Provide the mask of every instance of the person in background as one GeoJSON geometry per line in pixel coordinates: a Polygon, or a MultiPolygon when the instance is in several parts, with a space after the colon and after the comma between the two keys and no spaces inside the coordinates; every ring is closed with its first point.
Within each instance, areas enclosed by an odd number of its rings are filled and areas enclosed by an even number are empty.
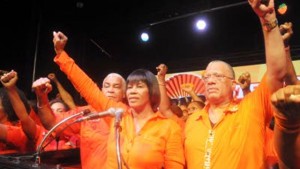
{"type": "MultiPolygon", "coordinates": [[[[101,119],[91,120],[71,125],[70,127],[65,130],[63,134],[68,136],[79,135],[80,141],[80,147],[81,165],[83,169],[98,168],[98,169],[105,168],[104,164],[107,158],[107,142],[109,131],[109,127],[102,117],[101,119]]],[[[33,88],[37,96],[38,104],[44,104],[39,109],[39,114],[43,122],[43,124],[49,128],[51,128],[61,120],[69,116],[84,110],[88,109],[92,112],[97,111],[89,105],[83,106],[78,106],[74,109],[72,109],[60,116],[54,116],[53,112],[49,106],[48,93],[51,91],[52,87],[50,79],[46,78],[38,78],[33,84],[33,88]]],[[[119,102],[124,100],[125,94],[126,83],[124,79],[120,74],[114,73],[109,73],[104,79],[102,83],[102,90],[105,96],[115,101],[119,102]]]]}
{"type": "Polygon", "coordinates": [[[279,168],[282,169],[296,168],[300,168],[300,115],[299,111],[300,105],[300,82],[297,78],[296,72],[293,65],[291,55],[289,41],[293,33],[292,26],[292,22],[287,22],[279,26],[283,38],[285,47],[287,62],[287,67],[288,71],[287,75],[285,79],[285,83],[286,87],[280,89],[273,94],[271,100],[276,110],[274,114],[275,119],[274,132],[274,145],[278,158],[279,168]]]}
{"type": "Polygon", "coordinates": [[[288,169],[293,168],[297,169],[300,168],[300,111],[299,113],[300,105],[300,85],[299,84],[295,85],[290,85],[283,88],[274,93],[271,100],[276,110],[274,115],[275,119],[274,134],[274,144],[277,155],[279,160],[278,161],[280,169],[288,169]]]}
{"type": "Polygon", "coordinates": [[[73,98],[70,93],[66,90],[57,78],[55,74],[56,73],[50,73],[49,72],[48,77],[56,86],[58,90],[58,96],[56,97],[61,98],[61,100],[69,107],[64,111],[67,111],[67,109],[73,109],[77,107],[73,98]]]}
{"type": "Polygon", "coordinates": [[[240,75],[238,79],[238,83],[240,86],[243,92],[243,93],[244,98],[247,94],[251,92],[250,88],[251,82],[251,75],[250,73],[246,71],[247,72],[244,72],[240,75]]]}
{"type": "Polygon", "coordinates": [[[16,84],[18,77],[16,72],[12,70],[3,74],[0,80],[3,86],[0,90],[0,141],[1,139],[0,148],[0,154],[13,153],[21,153],[32,152],[35,150],[39,135],[37,133],[37,127],[35,123],[31,118],[29,114],[33,111],[30,106],[24,92],[17,88],[16,84]]]}

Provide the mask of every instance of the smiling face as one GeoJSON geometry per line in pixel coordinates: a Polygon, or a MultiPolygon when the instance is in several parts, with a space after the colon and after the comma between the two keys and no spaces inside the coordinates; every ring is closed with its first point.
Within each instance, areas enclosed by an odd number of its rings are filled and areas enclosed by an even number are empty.
{"type": "Polygon", "coordinates": [[[138,112],[145,108],[148,108],[155,112],[157,109],[160,102],[160,94],[157,80],[155,75],[151,72],[147,70],[143,69],[137,69],[130,74],[127,79],[127,84],[126,95],[129,106],[133,108],[138,112]]]}
{"type": "Polygon", "coordinates": [[[229,65],[224,62],[220,61],[216,61],[209,63],[209,64],[206,69],[204,76],[203,74],[205,85],[205,94],[208,101],[213,104],[219,104],[223,102],[230,101],[233,97],[233,93],[235,86],[234,75],[233,71],[229,65]]]}

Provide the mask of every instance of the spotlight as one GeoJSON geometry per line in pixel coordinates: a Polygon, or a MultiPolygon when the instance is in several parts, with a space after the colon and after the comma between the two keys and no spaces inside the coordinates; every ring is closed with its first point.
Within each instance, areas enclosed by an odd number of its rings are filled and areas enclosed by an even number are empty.
{"type": "Polygon", "coordinates": [[[206,20],[201,19],[197,21],[196,24],[197,29],[202,31],[203,29],[204,31],[207,25],[205,21],[206,20]]]}
{"type": "Polygon", "coordinates": [[[140,37],[143,42],[147,42],[149,39],[149,34],[145,32],[143,32],[140,37]]]}
{"type": "Polygon", "coordinates": [[[284,15],[288,9],[287,5],[284,3],[283,3],[279,5],[277,10],[279,14],[284,15]]]}

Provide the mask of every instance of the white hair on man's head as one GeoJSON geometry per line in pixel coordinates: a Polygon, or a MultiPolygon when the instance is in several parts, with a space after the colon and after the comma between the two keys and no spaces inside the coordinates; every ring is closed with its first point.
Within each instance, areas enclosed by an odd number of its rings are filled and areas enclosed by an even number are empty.
{"type": "Polygon", "coordinates": [[[117,77],[121,79],[122,83],[122,89],[125,93],[126,89],[126,82],[124,78],[122,78],[124,77],[117,73],[109,73],[104,79],[102,83],[103,86],[104,84],[104,82],[106,78],[111,77],[117,77]]]}

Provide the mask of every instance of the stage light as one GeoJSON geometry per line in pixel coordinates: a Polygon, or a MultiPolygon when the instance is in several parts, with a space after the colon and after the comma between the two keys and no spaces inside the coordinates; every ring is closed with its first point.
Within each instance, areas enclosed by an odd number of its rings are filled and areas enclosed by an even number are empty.
{"type": "Polygon", "coordinates": [[[140,37],[143,42],[145,42],[149,41],[149,34],[147,32],[143,32],[140,37]]]}
{"type": "Polygon", "coordinates": [[[284,15],[288,9],[287,5],[284,3],[283,3],[279,5],[277,10],[279,14],[284,15]]]}
{"type": "Polygon", "coordinates": [[[203,29],[204,31],[207,25],[205,21],[206,20],[201,19],[197,21],[196,24],[197,29],[202,31],[203,29]]]}

